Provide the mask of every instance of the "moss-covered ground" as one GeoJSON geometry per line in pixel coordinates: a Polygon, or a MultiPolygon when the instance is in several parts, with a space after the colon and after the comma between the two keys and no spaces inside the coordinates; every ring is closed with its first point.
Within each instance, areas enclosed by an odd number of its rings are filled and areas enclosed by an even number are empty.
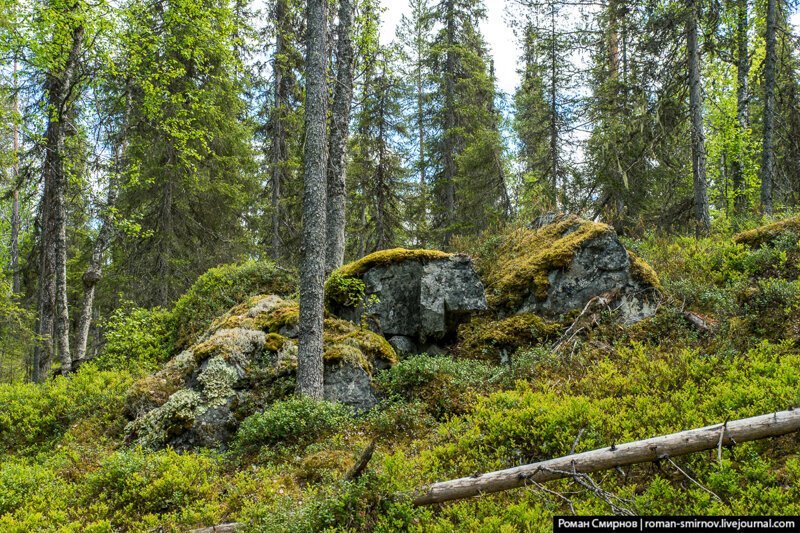
{"type": "MultiPolygon", "coordinates": [[[[164,364],[158,341],[171,332],[142,327],[153,315],[120,316],[108,354],[68,378],[59,377],[44,384],[0,384],[0,531],[178,531],[230,521],[242,522],[249,531],[549,531],[553,514],[608,514],[621,509],[644,514],[800,514],[800,436],[792,435],[723,449],[721,464],[714,451],[592,475],[597,492],[570,479],[435,507],[414,509],[404,495],[426,483],[517,465],[566,454],[800,405],[800,282],[798,278],[799,235],[789,229],[756,246],[734,241],[732,233],[719,232],[708,238],[651,237],[625,243],[656,270],[666,297],[655,317],[625,328],[602,315],[554,351],[551,336],[536,340],[532,334],[543,326],[535,320],[522,326],[531,346],[510,355],[510,363],[501,365],[478,353],[464,358],[414,356],[376,377],[384,400],[376,410],[358,418],[338,406],[291,400],[279,401],[244,423],[231,451],[150,451],[124,442],[126,396],[135,380],[164,364]],[[365,475],[357,481],[343,481],[344,475],[373,439],[378,447],[365,475]],[[683,316],[688,309],[719,321],[714,333],[698,331],[683,316]]],[[[482,262],[499,260],[511,270],[533,272],[514,253],[493,245],[491,237],[469,249],[482,262]]],[[[478,322],[477,346],[521,332],[513,323],[494,330],[478,322]]],[[[498,275],[491,287],[516,287],[518,277],[498,275]]],[[[345,338],[352,333],[344,328],[335,334],[345,338]]]]}

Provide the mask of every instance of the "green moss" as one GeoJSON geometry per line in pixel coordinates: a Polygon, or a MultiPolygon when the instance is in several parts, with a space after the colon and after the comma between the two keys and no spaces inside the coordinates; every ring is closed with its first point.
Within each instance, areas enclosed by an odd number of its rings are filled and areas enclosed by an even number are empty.
{"type": "Polygon", "coordinates": [[[385,338],[364,328],[347,321],[336,319],[326,319],[324,323],[324,341],[325,359],[329,361],[345,360],[357,364],[372,374],[378,360],[391,366],[398,361],[395,351],[385,338]]]}
{"type": "Polygon", "coordinates": [[[800,235],[800,216],[796,216],[779,221],[737,234],[733,239],[735,243],[746,245],[752,248],[756,248],[764,244],[769,244],[783,234],[790,232],[800,235]]]}
{"type": "Polygon", "coordinates": [[[583,220],[573,215],[563,217],[556,222],[536,230],[520,228],[509,231],[501,240],[496,260],[490,265],[482,265],[486,274],[485,279],[490,307],[513,310],[531,293],[539,300],[546,299],[550,284],[548,276],[551,271],[565,268],[570,265],[576,253],[585,242],[613,232],[612,228],[606,225],[583,220]]]}
{"type": "Polygon", "coordinates": [[[265,349],[270,352],[277,352],[281,350],[289,339],[288,338],[276,333],[269,333],[266,340],[265,349]]]}
{"type": "Polygon", "coordinates": [[[325,284],[326,302],[352,306],[356,306],[363,295],[364,285],[358,278],[371,269],[377,267],[383,267],[409,260],[416,260],[422,262],[445,259],[453,255],[448,253],[436,250],[395,248],[376,252],[366,256],[361,259],[343,266],[333,272],[325,284]]]}
{"type": "Polygon", "coordinates": [[[459,329],[459,354],[464,357],[483,359],[499,360],[503,354],[507,355],[522,347],[528,347],[556,336],[561,328],[560,324],[547,321],[537,315],[529,313],[525,313],[498,320],[494,320],[483,318],[474,318],[470,323],[462,324],[459,329]]]}
{"type": "Polygon", "coordinates": [[[662,290],[662,286],[659,277],[653,268],[644,260],[632,251],[628,250],[628,254],[631,266],[632,277],[636,280],[642,282],[659,290],[662,290]]]}
{"type": "Polygon", "coordinates": [[[373,253],[357,261],[347,264],[337,270],[340,275],[347,278],[360,276],[372,268],[386,266],[409,260],[416,260],[424,262],[441,259],[445,259],[451,256],[452,254],[436,250],[395,248],[395,249],[384,250],[373,253]]]}
{"type": "Polygon", "coordinates": [[[263,294],[275,294],[286,296],[296,291],[296,279],[294,275],[272,262],[266,261],[223,266],[211,269],[197,279],[190,289],[176,303],[172,312],[175,344],[179,349],[190,345],[212,322],[215,318],[234,306],[244,302],[254,295],[263,294]]]}

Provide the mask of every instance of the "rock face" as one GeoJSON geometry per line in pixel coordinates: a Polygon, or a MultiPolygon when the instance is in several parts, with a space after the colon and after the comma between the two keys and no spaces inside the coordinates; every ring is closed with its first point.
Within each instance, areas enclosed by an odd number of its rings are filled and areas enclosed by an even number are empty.
{"type": "Polygon", "coordinates": [[[658,278],[649,266],[624,247],[611,227],[566,215],[551,215],[540,219],[529,229],[520,229],[506,236],[498,251],[498,259],[495,264],[485,266],[488,284],[492,289],[489,296],[490,303],[503,314],[535,313],[546,316],[557,316],[581,309],[595,297],[604,297],[609,307],[618,309],[623,322],[632,323],[654,314],[656,309],[658,278]]]}
{"type": "Polygon", "coordinates": [[[487,309],[484,288],[469,257],[433,251],[397,249],[378,252],[345,267],[334,273],[328,283],[328,307],[335,315],[356,322],[365,316],[373,329],[389,339],[394,347],[404,353],[412,353],[422,348],[453,337],[459,325],[475,312],[487,309]],[[336,286],[349,287],[350,291],[336,290],[336,286]]]}
{"type": "MultiPolygon", "coordinates": [[[[199,342],[170,360],[162,370],[137,382],[128,393],[127,410],[132,420],[127,429],[130,440],[154,448],[170,445],[176,448],[203,447],[219,447],[229,441],[242,419],[258,411],[268,404],[293,392],[297,349],[296,339],[298,304],[272,295],[252,298],[249,303],[235,308],[215,322],[199,342]]],[[[325,365],[324,370],[325,398],[349,405],[358,411],[366,410],[378,403],[372,387],[372,373],[391,366],[396,360],[394,351],[387,341],[378,335],[341,320],[330,319],[325,322],[325,365]]]]}

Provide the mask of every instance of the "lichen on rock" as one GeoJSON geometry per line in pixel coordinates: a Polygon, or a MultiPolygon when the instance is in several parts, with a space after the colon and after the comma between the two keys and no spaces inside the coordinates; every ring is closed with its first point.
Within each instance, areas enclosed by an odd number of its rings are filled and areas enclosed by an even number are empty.
{"type": "Polygon", "coordinates": [[[365,321],[370,328],[388,338],[399,336],[408,338],[416,346],[421,347],[441,341],[453,341],[458,325],[474,312],[486,309],[484,289],[469,257],[432,250],[415,250],[395,249],[376,253],[341,268],[333,273],[326,284],[326,300],[328,309],[333,315],[358,323],[365,321]]]}
{"type": "Polygon", "coordinates": [[[594,297],[609,294],[618,306],[625,322],[634,322],[655,312],[654,296],[660,286],[657,275],[644,261],[625,249],[613,229],[607,225],[581,219],[573,215],[556,215],[530,228],[514,228],[501,236],[497,252],[491,263],[481,265],[487,288],[487,297],[490,307],[502,316],[523,313],[558,316],[583,307],[594,297]]]}
{"type": "MultiPolygon", "coordinates": [[[[128,394],[127,414],[133,419],[127,428],[130,438],[145,446],[156,448],[167,445],[182,448],[199,446],[216,447],[228,441],[238,426],[239,421],[292,391],[293,377],[297,367],[297,331],[291,325],[296,323],[297,303],[273,295],[253,297],[247,304],[238,305],[214,322],[198,343],[169,361],[162,370],[135,383],[128,394]]],[[[325,399],[342,402],[359,410],[367,410],[378,402],[372,387],[372,377],[378,371],[393,365],[398,359],[391,345],[380,335],[344,320],[326,318],[324,332],[325,399]]]]}

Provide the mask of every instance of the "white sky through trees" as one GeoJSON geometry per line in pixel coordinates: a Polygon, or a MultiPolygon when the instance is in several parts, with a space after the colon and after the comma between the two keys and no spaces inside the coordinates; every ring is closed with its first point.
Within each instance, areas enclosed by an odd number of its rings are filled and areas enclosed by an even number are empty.
{"type": "MultiPolygon", "coordinates": [[[[485,0],[487,17],[481,25],[482,32],[489,45],[495,64],[498,89],[508,94],[513,94],[519,82],[518,63],[520,52],[519,45],[506,21],[506,17],[513,16],[514,8],[521,11],[522,7],[512,5],[511,14],[507,12],[508,0],[485,0]]],[[[395,30],[403,14],[408,14],[409,9],[407,0],[381,0],[381,4],[385,11],[382,15],[381,42],[387,44],[395,38],[395,30]]],[[[794,34],[800,36],[800,12],[792,14],[790,18],[795,29],[794,34]]]]}
{"type": "MultiPolygon", "coordinates": [[[[517,71],[520,52],[517,42],[510,27],[505,21],[507,0],[485,0],[487,16],[480,28],[491,50],[495,63],[495,70],[499,90],[512,95],[519,81],[519,75],[517,71]]],[[[387,44],[395,38],[395,30],[403,14],[409,14],[408,0],[381,0],[381,5],[385,10],[382,16],[381,42],[387,44]]]]}

